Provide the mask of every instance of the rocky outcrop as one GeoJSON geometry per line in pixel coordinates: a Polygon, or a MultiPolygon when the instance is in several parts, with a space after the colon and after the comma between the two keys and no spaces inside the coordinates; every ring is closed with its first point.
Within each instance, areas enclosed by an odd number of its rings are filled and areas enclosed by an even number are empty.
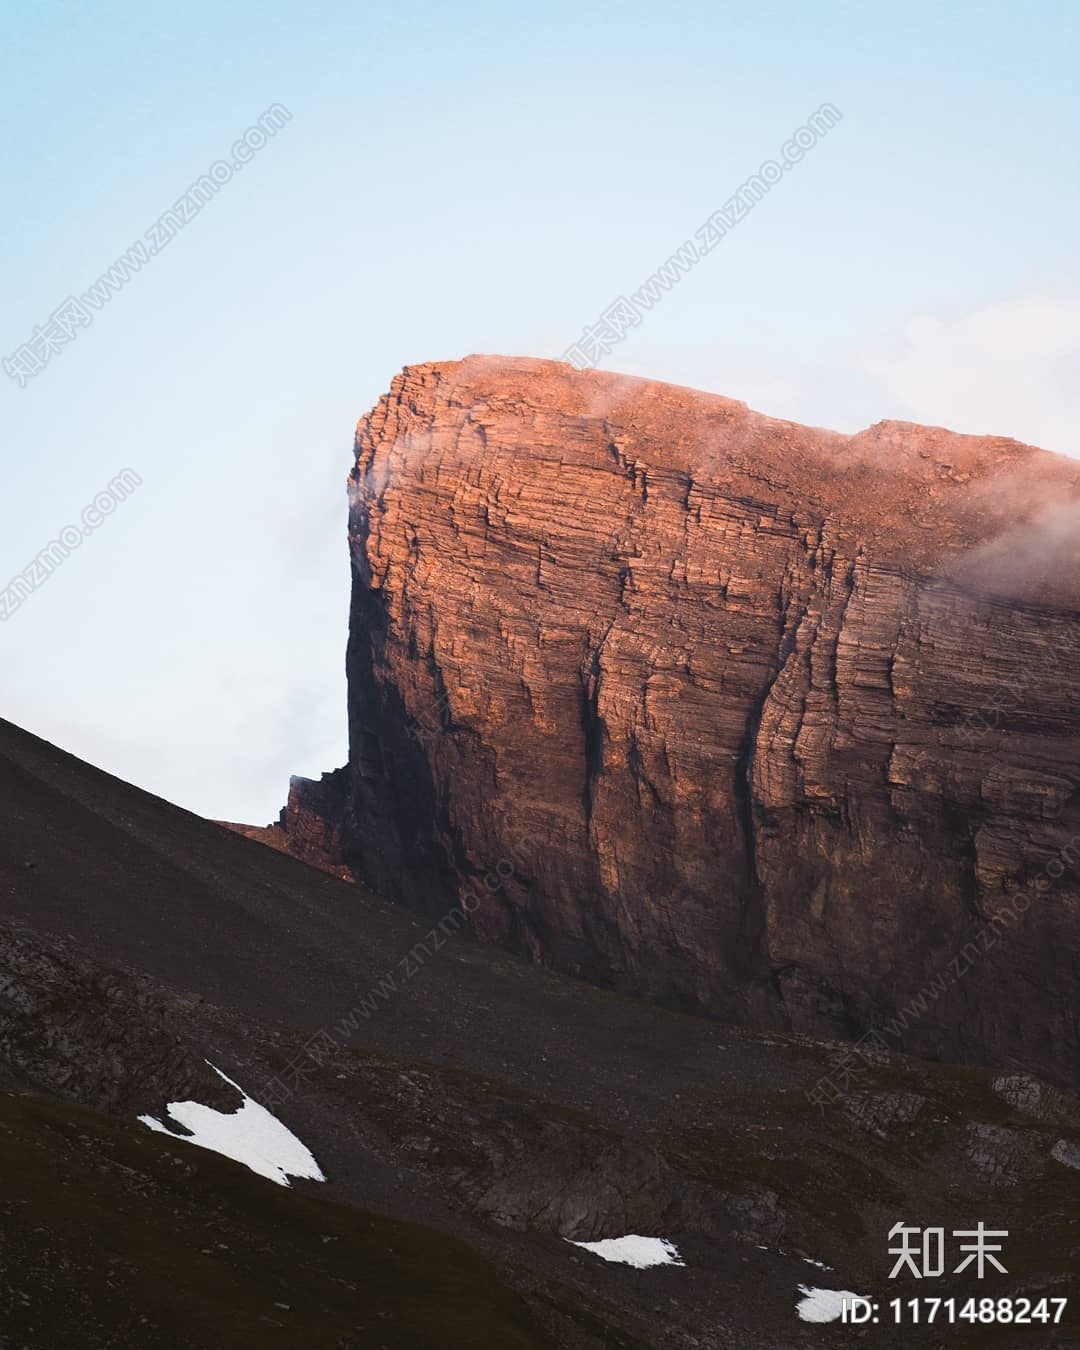
{"type": "Polygon", "coordinates": [[[341,856],[366,884],[434,915],[458,905],[477,936],[569,972],[686,1008],[846,1038],[879,1028],[887,1044],[933,1055],[1020,1062],[1054,1079],[1077,1083],[1080,919],[1080,650],[1080,464],[1009,440],[887,422],[850,437],[764,417],[727,398],[540,361],[479,358],[407,369],[358,428],[349,525],[354,584],[348,657],[350,746],[341,856]]]}
{"type": "Polygon", "coordinates": [[[291,777],[288,799],[276,822],[265,827],[222,821],[217,823],[246,837],[295,857],[347,881],[355,879],[343,859],[342,832],[347,796],[347,770],[339,769],[325,774],[317,781],[295,776],[291,777]]]}

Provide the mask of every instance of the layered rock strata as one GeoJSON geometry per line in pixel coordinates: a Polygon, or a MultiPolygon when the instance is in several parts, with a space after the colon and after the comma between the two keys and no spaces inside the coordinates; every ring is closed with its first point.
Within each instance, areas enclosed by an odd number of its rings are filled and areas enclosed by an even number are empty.
{"type": "Polygon", "coordinates": [[[353,593],[348,655],[350,759],[325,826],[344,863],[369,886],[436,916],[458,905],[476,935],[572,973],[685,1008],[845,1038],[898,1021],[890,1043],[923,1053],[1022,1063],[1058,1079],[1077,1081],[1080,1008],[1080,693],[1080,464],[1012,441],[886,421],[852,437],[767,418],[728,398],[535,360],[478,357],[406,369],[358,428],[350,516],[353,593]]]}

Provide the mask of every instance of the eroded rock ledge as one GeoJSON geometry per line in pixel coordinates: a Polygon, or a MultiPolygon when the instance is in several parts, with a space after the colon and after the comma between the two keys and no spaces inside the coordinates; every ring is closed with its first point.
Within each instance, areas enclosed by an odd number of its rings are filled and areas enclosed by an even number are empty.
{"type": "Polygon", "coordinates": [[[436,916],[467,898],[473,932],[558,968],[672,1004],[811,1032],[853,1037],[898,1015],[938,975],[946,981],[898,1038],[903,1049],[1024,1065],[1075,1086],[1080,1069],[1080,872],[1067,858],[1080,859],[1080,565],[1080,464],[1009,440],[887,422],[850,437],[764,417],[727,398],[535,360],[478,357],[407,369],[359,426],[350,489],[353,593],[348,663],[351,755],[325,829],[298,812],[301,851],[320,835],[365,884],[436,916]],[[990,925],[1018,888],[1046,881],[1025,914],[990,925]]]}

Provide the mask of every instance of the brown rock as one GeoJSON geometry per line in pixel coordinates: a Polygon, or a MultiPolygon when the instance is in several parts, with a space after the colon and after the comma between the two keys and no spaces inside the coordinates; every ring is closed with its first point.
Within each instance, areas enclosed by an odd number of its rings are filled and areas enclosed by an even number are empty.
{"type": "Polygon", "coordinates": [[[323,775],[318,782],[295,776],[291,778],[288,800],[276,823],[263,827],[223,821],[217,823],[240,834],[281,851],[348,881],[355,879],[342,858],[342,827],[345,811],[347,780],[346,770],[340,769],[323,775]]]}
{"type": "MultiPolygon", "coordinates": [[[[850,437],[764,417],[727,398],[535,360],[477,357],[407,369],[358,428],[349,525],[354,581],[348,661],[350,741],[341,855],[363,882],[436,916],[458,900],[476,935],[567,971],[686,1008],[848,1037],[901,1016],[891,1044],[929,1054],[1021,1062],[1047,1077],[1078,1082],[1080,889],[1071,861],[1058,861],[1080,831],[1078,708],[1080,665],[1080,464],[1009,440],[887,422],[850,437]],[[1050,865],[1062,868],[1025,913],[991,925],[992,916],[1050,865]]],[[[309,819],[301,841],[318,842],[309,819]]]]}

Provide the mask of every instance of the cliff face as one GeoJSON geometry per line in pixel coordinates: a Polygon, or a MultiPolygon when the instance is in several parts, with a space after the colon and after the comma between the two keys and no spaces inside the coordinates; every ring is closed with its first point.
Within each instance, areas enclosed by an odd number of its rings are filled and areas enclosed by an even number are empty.
{"type": "Polygon", "coordinates": [[[479,358],[407,369],[358,429],[349,526],[354,582],[348,663],[351,742],[341,856],[367,885],[436,915],[458,900],[476,934],[561,969],[681,1006],[818,1033],[855,1037],[900,1015],[890,1047],[977,1059],[1017,1057],[1051,1077],[1076,1082],[1080,1035],[1080,735],[1079,464],[1010,441],[887,422],[851,437],[765,418],[728,399],[541,361],[479,358]]]}

